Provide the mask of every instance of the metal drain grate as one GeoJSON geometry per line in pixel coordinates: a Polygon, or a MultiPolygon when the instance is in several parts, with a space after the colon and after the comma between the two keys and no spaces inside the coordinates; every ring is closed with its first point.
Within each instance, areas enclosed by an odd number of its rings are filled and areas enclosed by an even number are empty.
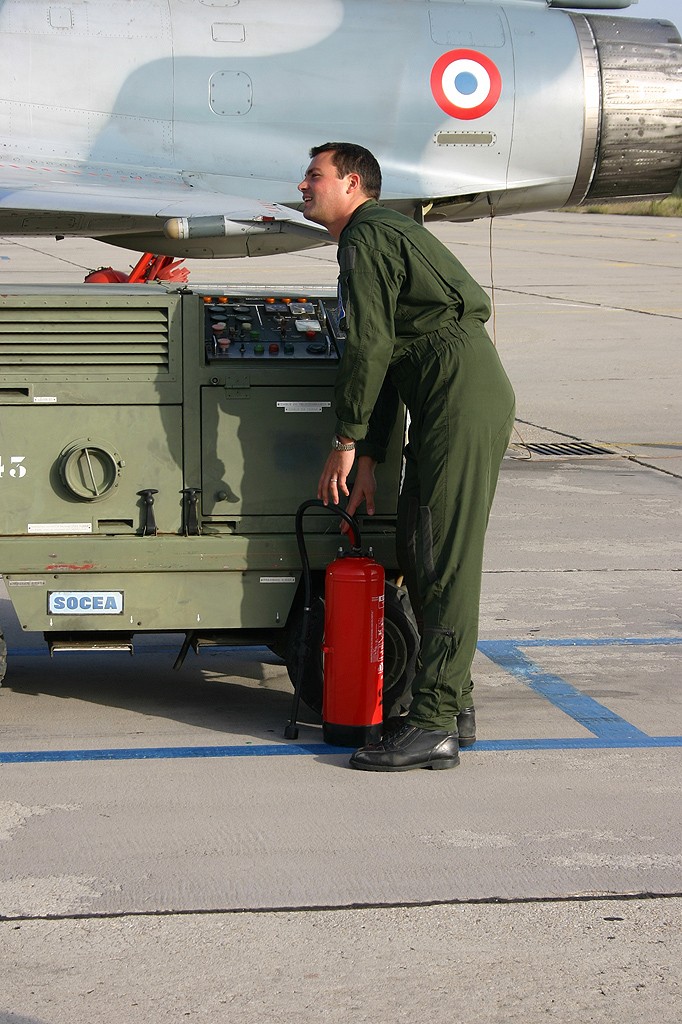
{"type": "Polygon", "coordinates": [[[518,447],[522,447],[533,453],[544,455],[560,455],[569,456],[592,455],[611,455],[616,454],[612,449],[585,442],[550,443],[530,442],[525,442],[518,447]]]}

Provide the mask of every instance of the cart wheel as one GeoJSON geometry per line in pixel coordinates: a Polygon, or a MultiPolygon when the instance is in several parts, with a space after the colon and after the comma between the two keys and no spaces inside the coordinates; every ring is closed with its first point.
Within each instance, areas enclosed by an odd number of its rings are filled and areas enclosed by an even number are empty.
{"type": "MultiPolygon", "coordinates": [[[[412,682],[415,674],[419,643],[417,627],[406,590],[387,581],[385,588],[384,663],[384,720],[397,715],[410,706],[412,682]]],[[[313,600],[311,608],[308,653],[302,679],[301,698],[310,709],[319,714],[322,710],[323,682],[323,666],[322,647],[324,628],[324,599],[318,594],[313,600]]],[[[299,648],[303,614],[300,607],[291,623],[286,660],[287,668],[292,684],[296,683],[299,660],[299,648]]]]}
{"type": "Polygon", "coordinates": [[[385,589],[384,660],[384,692],[383,713],[384,721],[397,716],[408,709],[411,703],[412,689],[420,643],[417,626],[406,589],[389,582],[385,589]]]}
{"type": "Polygon", "coordinates": [[[0,687],[5,677],[7,660],[7,650],[4,635],[0,629],[0,687]]]}
{"type": "MultiPolygon", "coordinates": [[[[312,598],[308,628],[308,648],[301,683],[301,699],[310,709],[319,714],[322,710],[323,665],[322,647],[324,628],[324,600],[317,592],[312,598]]],[[[300,603],[292,613],[291,619],[288,624],[285,660],[288,673],[294,688],[297,681],[299,668],[301,635],[303,627],[303,607],[300,603]]]]}

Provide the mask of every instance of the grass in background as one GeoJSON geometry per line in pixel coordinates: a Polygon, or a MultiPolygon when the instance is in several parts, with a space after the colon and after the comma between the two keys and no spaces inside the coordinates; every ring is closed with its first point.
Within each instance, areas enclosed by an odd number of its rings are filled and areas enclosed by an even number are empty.
{"type": "Polygon", "coordinates": [[[682,217],[682,196],[674,195],[660,200],[638,201],[620,201],[574,208],[576,212],[591,214],[609,214],[658,216],[665,217],[682,217]]]}
{"type": "Polygon", "coordinates": [[[682,178],[681,176],[671,196],[662,199],[637,201],[623,200],[612,202],[599,203],[573,208],[574,212],[601,214],[644,215],[649,216],[682,217],[682,178]]]}

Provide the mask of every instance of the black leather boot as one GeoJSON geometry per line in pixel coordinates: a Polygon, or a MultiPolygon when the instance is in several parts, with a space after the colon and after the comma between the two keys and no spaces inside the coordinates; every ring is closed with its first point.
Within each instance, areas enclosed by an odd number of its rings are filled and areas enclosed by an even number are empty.
{"type": "Polygon", "coordinates": [[[380,743],[369,745],[356,751],[350,759],[351,766],[357,769],[375,771],[405,771],[418,768],[445,769],[459,765],[459,748],[457,734],[444,731],[432,731],[405,724],[396,731],[384,737],[380,743]]]}
{"type": "Polygon", "coordinates": [[[463,748],[471,746],[476,742],[476,731],[475,708],[472,707],[464,709],[457,714],[457,727],[459,735],[459,746],[463,748]]]}

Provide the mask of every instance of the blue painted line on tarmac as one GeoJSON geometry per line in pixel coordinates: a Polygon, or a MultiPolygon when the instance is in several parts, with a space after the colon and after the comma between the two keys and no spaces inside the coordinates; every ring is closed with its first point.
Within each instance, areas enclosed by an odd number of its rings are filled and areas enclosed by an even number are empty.
{"type": "Polygon", "coordinates": [[[682,747],[682,736],[651,737],[643,733],[629,739],[621,737],[608,739],[597,737],[544,739],[536,738],[509,740],[476,741],[473,747],[464,749],[464,754],[469,750],[479,751],[488,750],[494,751],[541,750],[588,749],[637,749],[682,747]]]}
{"type": "MultiPolygon", "coordinates": [[[[314,743],[310,744],[261,744],[226,746],[160,748],[129,748],[0,752],[0,765],[106,761],[131,761],[181,759],[296,756],[348,756],[355,749],[314,743]]],[[[477,741],[474,746],[463,751],[466,755],[472,751],[511,751],[633,749],[645,749],[682,747],[682,737],[649,737],[641,734],[641,738],[607,740],[602,738],[532,739],[477,741]]]]}
{"type": "Polygon", "coordinates": [[[97,761],[146,760],[165,759],[204,758],[258,757],[297,755],[309,755],[351,752],[353,748],[335,748],[323,743],[317,744],[283,744],[253,744],[229,746],[122,748],[83,750],[60,750],[0,752],[0,764],[97,761]]]}
{"type": "MultiPolygon", "coordinates": [[[[533,638],[513,641],[480,641],[478,647],[487,657],[593,733],[593,737],[477,741],[472,750],[483,751],[641,749],[682,747],[682,736],[650,737],[558,676],[544,671],[522,652],[522,648],[633,646],[666,646],[682,644],[682,637],[644,638],[623,638],[576,638],[554,639],[533,638]]],[[[251,744],[228,746],[129,748],[0,752],[0,764],[148,760],[188,758],[214,758],[319,755],[349,755],[353,748],[332,747],[326,744],[284,744],[251,744]]]]}
{"type": "Polygon", "coordinates": [[[481,641],[478,648],[492,661],[540,695],[600,739],[606,741],[624,740],[629,741],[647,739],[646,734],[589,696],[583,693],[561,677],[545,671],[521,651],[519,641],[481,641]]]}
{"type": "Polygon", "coordinates": [[[615,646],[666,646],[682,644],[682,637],[637,638],[632,637],[612,638],[561,638],[557,639],[535,638],[513,641],[483,641],[488,644],[493,645],[497,643],[510,644],[519,648],[540,647],[592,647],[615,646]]]}

